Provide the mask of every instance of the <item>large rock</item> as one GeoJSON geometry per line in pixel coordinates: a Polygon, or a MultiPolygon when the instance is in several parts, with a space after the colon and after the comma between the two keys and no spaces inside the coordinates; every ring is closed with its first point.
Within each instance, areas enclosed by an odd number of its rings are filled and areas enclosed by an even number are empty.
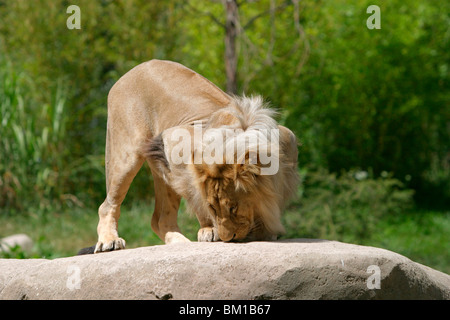
{"type": "Polygon", "coordinates": [[[48,260],[41,259],[33,260],[0,259],[0,298],[7,299],[450,299],[450,276],[414,262],[405,257],[387,250],[330,241],[306,239],[296,239],[275,242],[229,243],[185,243],[147,247],[90,255],[48,260]]]}

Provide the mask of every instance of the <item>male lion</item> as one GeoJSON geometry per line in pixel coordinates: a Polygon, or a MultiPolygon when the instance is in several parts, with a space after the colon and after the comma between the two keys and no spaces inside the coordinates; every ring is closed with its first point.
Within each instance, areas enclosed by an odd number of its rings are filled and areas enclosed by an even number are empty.
{"type": "MultiPolygon", "coordinates": [[[[125,242],[118,234],[118,223],[121,205],[132,181],[145,161],[149,164],[153,176],[155,195],[155,207],[151,223],[152,230],[166,243],[190,241],[182,235],[177,224],[177,214],[181,197],[185,198],[190,209],[197,215],[201,228],[198,233],[198,241],[236,241],[273,239],[284,230],[280,222],[280,213],[288,198],[292,196],[296,188],[297,146],[295,135],[287,128],[277,125],[273,118],[273,111],[265,107],[261,98],[242,98],[230,97],[209,81],[195,72],[177,63],[152,59],[135,67],[119,79],[109,92],[105,161],[107,197],[99,208],[98,241],[95,247],[83,249],[79,254],[125,249],[125,242]],[[205,130],[213,128],[225,134],[223,140],[225,144],[236,143],[249,137],[259,137],[257,145],[249,143],[239,153],[233,149],[222,162],[205,161],[201,154],[212,144],[205,130]],[[262,171],[270,165],[261,158],[260,149],[277,161],[277,172],[263,176],[262,171]],[[176,130],[191,134],[182,144],[170,138],[176,130]],[[202,141],[196,141],[195,136],[197,128],[205,132],[202,141]],[[274,139],[276,145],[270,138],[269,132],[276,132],[274,139]],[[179,147],[193,146],[183,153],[179,147]]],[[[217,149],[214,156],[219,156],[217,149]]]]}

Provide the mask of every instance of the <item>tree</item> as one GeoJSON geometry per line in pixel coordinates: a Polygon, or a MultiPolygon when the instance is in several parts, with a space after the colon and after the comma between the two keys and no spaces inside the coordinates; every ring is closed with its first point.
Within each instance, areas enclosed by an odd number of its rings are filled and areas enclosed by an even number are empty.
{"type": "MultiPolygon", "coordinates": [[[[294,14],[295,26],[295,30],[299,32],[303,41],[305,37],[302,27],[299,22],[298,11],[299,11],[298,0],[284,1],[280,4],[276,6],[276,0],[270,0],[270,5],[268,9],[264,10],[260,10],[256,9],[256,14],[250,16],[244,25],[241,24],[240,12],[239,9],[242,5],[251,3],[257,1],[245,0],[239,2],[236,0],[221,0],[224,12],[225,22],[223,22],[210,11],[203,11],[189,2],[187,4],[191,10],[198,14],[207,16],[217,25],[223,30],[225,47],[224,52],[224,61],[226,77],[226,91],[231,94],[238,94],[238,61],[239,56],[237,48],[238,37],[241,36],[246,42],[251,42],[245,33],[247,29],[251,28],[257,20],[265,16],[270,15],[270,26],[273,30],[275,21],[275,13],[293,4],[295,12],[294,14]]],[[[304,54],[297,69],[300,70],[303,65],[306,61],[309,51],[309,47],[305,56],[304,54]]],[[[267,53],[267,57],[270,57],[270,53],[273,48],[273,37],[271,37],[272,43],[267,53]]],[[[293,47],[298,49],[298,44],[294,42],[293,47]]]]}
{"type": "Polygon", "coordinates": [[[236,0],[222,0],[223,4],[225,8],[226,17],[225,24],[225,67],[226,71],[227,81],[226,89],[228,93],[237,94],[237,64],[236,43],[236,39],[238,32],[237,27],[239,22],[238,5],[236,0]]]}

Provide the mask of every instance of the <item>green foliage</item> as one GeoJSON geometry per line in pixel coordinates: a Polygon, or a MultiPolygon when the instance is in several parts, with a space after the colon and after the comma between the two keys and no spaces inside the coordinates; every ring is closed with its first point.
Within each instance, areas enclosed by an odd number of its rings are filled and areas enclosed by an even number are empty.
{"type": "MultiPolygon", "coordinates": [[[[0,195],[0,207],[20,210],[30,205],[41,208],[57,208],[64,205],[71,206],[82,206],[80,199],[73,193],[75,184],[82,188],[89,189],[83,178],[79,179],[78,175],[88,175],[95,171],[100,172],[101,179],[103,185],[102,169],[100,171],[96,162],[102,160],[88,157],[72,161],[71,149],[67,147],[70,139],[67,127],[71,120],[67,111],[66,87],[59,81],[47,97],[49,102],[37,102],[28,94],[27,77],[14,71],[12,65],[0,59],[0,109],[2,116],[0,130],[0,195]]],[[[77,195],[83,197],[83,191],[77,195]]]]}
{"type": "Polygon", "coordinates": [[[397,252],[413,260],[450,274],[450,252],[447,247],[450,242],[450,211],[444,212],[438,212],[427,210],[412,210],[399,215],[393,215],[381,220],[377,225],[377,228],[370,240],[362,241],[362,244],[380,247],[397,252]]]}
{"type": "Polygon", "coordinates": [[[8,247],[8,250],[6,251],[1,251],[0,254],[0,258],[5,259],[25,259],[29,258],[29,255],[24,251],[22,249],[19,245],[17,245],[13,247],[8,247]]]}
{"type": "Polygon", "coordinates": [[[354,171],[342,172],[339,176],[322,169],[317,171],[310,171],[302,174],[304,183],[300,191],[300,196],[298,202],[290,207],[284,218],[287,231],[286,238],[296,236],[331,239],[352,242],[358,242],[371,237],[380,219],[390,215],[400,215],[412,207],[413,190],[405,189],[403,183],[384,172],[382,177],[374,178],[372,174],[365,171],[354,171]]]}
{"type": "Polygon", "coordinates": [[[0,109],[2,116],[2,120],[0,128],[0,135],[2,139],[0,143],[0,206],[11,206],[19,207],[24,204],[22,198],[36,197],[46,205],[45,200],[53,198],[55,189],[59,189],[61,181],[59,171],[63,164],[64,155],[68,155],[64,148],[66,118],[64,93],[58,88],[51,104],[31,105],[28,97],[23,94],[19,84],[22,79],[20,74],[16,74],[11,67],[3,62],[0,73],[0,80],[3,84],[0,88],[0,109]]]}
{"type": "MultiPolygon", "coordinates": [[[[443,177],[449,177],[450,132],[447,125],[450,118],[449,67],[449,4],[436,1],[382,1],[377,3],[381,9],[381,30],[368,30],[365,25],[368,15],[366,9],[372,1],[300,1],[300,33],[295,26],[293,5],[278,13],[273,24],[270,15],[262,16],[240,41],[253,44],[243,54],[241,65],[253,71],[240,73],[242,89],[263,93],[282,110],[284,124],[295,130],[303,145],[299,155],[300,165],[311,164],[328,168],[333,172],[359,167],[379,175],[384,170],[393,172],[395,177],[417,190],[417,199],[448,207],[450,200],[442,179],[436,177],[436,173],[443,177]],[[434,192],[427,192],[430,187],[434,192]]],[[[244,17],[251,16],[250,4],[246,4],[241,11],[244,17]]],[[[267,2],[261,2],[259,12],[268,8],[267,2]]]]}
{"type": "MultiPolygon", "coordinates": [[[[299,155],[300,167],[326,168],[333,173],[358,167],[379,176],[385,170],[416,191],[415,196],[422,204],[448,206],[450,201],[449,122],[449,2],[402,0],[378,1],[381,11],[381,30],[366,29],[368,0],[306,1],[261,0],[257,1],[239,1],[238,84],[240,92],[262,94],[281,111],[280,121],[295,131],[302,144],[299,155]]],[[[0,87],[1,102],[0,205],[19,208],[26,202],[45,207],[50,204],[98,206],[105,194],[103,161],[106,125],[106,100],[109,89],[120,76],[139,63],[154,58],[176,60],[199,72],[222,88],[226,84],[224,62],[224,7],[219,1],[154,1],[140,0],[94,1],[36,0],[32,1],[2,1],[0,5],[0,87]],[[66,29],[67,7],[70,3],[81,7],[81,30],[66,29]]],[[[126,201],[142,199],[152,192],[149,168],[144,168],[134,182],[126,201]]]]}

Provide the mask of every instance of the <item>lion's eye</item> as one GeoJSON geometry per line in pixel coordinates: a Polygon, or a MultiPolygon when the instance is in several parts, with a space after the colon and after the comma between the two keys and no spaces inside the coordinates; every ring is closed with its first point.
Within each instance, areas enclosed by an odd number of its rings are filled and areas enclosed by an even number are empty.
{"type": "Polygon", "coordinates": [[[237,206],[231,206],[229,209],[229,210],[231,214],[235,214],[237,210],[237,206]]]}

